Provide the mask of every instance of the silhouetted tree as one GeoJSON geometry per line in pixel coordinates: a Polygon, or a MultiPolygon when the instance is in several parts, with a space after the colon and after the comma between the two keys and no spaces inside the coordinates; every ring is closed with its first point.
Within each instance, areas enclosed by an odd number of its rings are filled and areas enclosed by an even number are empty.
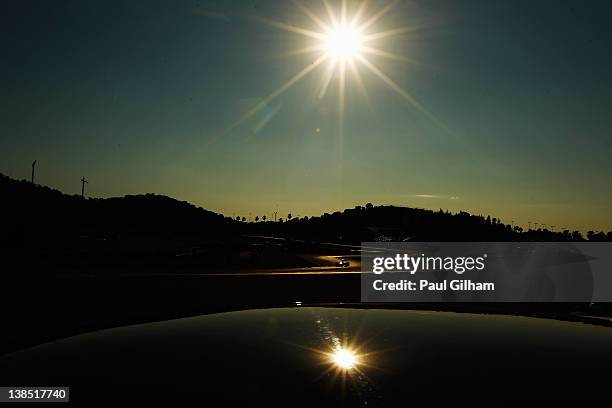
{"type": "Polygon", "coordinates": [[[607,239],[607,235],[600,231],[599,232],[589,231],[588,231],[587,236],[588,240],[591,241],[595,241],[599,242],[608,240],[607,239]]]}
{"type": "Polygon", "coordinates": [[[579,231],[573,231],[571,235],[571,239],[574,241],[583,241],[584,239],[582,235],[579,231]]]}

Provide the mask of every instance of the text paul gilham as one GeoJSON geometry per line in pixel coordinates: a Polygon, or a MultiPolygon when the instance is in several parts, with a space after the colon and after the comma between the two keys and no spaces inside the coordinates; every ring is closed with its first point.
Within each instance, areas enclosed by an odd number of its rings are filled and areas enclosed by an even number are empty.
{"type": "Polygon", "coordinates": [[[495,291],[495,284],[491,282],[474,282],[470,280],[444,280],[440,282],[433,282],[423,279],[416,281],[403,279],[396,282],[383,282],[383,280],[375,280],[373,283],[374,290],[381,291],[445,291],[449,290],[458,291],[495,291]]]}

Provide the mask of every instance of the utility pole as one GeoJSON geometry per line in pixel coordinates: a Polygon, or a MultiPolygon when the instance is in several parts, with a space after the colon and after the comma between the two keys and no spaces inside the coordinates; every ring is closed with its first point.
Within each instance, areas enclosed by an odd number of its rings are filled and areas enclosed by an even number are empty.
{"type": "Polygon", "coordinates": [[[277,212],[279,211],[275,211],[274,214],[274,221],[276,224],[277,220],[277,212]]]}
{"type": "Polygon", "coordinates": [[[34,160],[32,164],[31,180],[32,184],[34,184],[35,172],[35,168],[37,161],[38,160],[34,160]]]}
{"type": "Polygon", "coordinates": [[[82,184],[82,189],[81,196],[84,197],[84,187],[87,182],[88,184],[88,182],[84,177],[84,175],[81,180],[82,184]]]}

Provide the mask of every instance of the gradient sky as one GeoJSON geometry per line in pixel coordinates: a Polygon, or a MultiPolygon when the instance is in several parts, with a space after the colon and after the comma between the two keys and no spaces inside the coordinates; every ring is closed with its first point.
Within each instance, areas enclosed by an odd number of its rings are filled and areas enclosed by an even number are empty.
{"type": "MultiPolygon", "coordinates": [[[[38,159],[38,182],[72,194],[80,192],[80,177],[89,179],[88,194],[98,197],[151,192],[172,196],[230,216],[235,215],[314,215],[370,202],[487,214],[526,226],[529,221],[570,228],[612,230],[612,33],[610,1],[402,1],[372,27],[372,32],[407,26],[419,28],[414,32],[378,41],[379,47],[405,56],[416,63],[370,58],[432,115],[423,114],[363,67],[359,69],[367,90],[367,99],[348,75],[343,138],[340,134],[337,80],[322,99],[316,97],[323,70],[315,70],[238,127],[230,128],[246,111],[315,59],[317,55],[282,56],[308,44],[306,38],[263,23],[257,17],[268,17],[313,29],[315,25],[289,1],[76,1],[4,1],[0,21],[2,57],[0,61],[0,172],[16,178],[29,178],[31,161],[38,159]]],[[[321,1],[301,1],[324,17],[321,1]]],[[[369,14],[390,2],[371,0],[369,14]]]]}

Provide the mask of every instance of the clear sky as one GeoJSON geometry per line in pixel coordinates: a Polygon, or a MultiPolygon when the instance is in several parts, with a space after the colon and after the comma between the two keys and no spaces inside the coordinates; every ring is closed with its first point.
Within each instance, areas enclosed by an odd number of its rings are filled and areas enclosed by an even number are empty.
{"type": "MultiPolygon", "coordinates": [[[[371,54],[366,57],[397,86],[393,87],[359,60],[355,61],[365,92],[350,69],[345,73],[345,102],[340,109],[340,73],[335,71],[326,93],[320,90],[330,63],[326,60],[275,98],[267,98],[296,74],[316,61],[322,51],[295,52],[320,41],[291,31],[298,27],[320,32],[317,23],[290,1],[127,1],[6,0],[0,15],[0,172],[19,179],[29,178],[31,161],[38,159],[38,182],[71,193],[80,193],[80,177],[89,179],[88,194],[99,197],[152,192],[168,195],[228,215],[313,215],[371,202],[487,214],[526,226],[529,221],[584,230],[612,230],[612,30],[610,1],[401,1],[367,28],[367,35],[399,28],[409,28],[371,41],[376,47],[400,58],[371,54]],[[270,20],[287,24],[284,29],[270,20]]],[[[331,21],[321,0],[301,1],[318,19],[331,21]]],[[[363,22],[392,2],[370,0],[363,14],[363,22]]],[[[347,14],[352,17],[360,3],[348,1],[347,14]]],[[[328,1],[340,16],[341,1],[328,1]]]]}

